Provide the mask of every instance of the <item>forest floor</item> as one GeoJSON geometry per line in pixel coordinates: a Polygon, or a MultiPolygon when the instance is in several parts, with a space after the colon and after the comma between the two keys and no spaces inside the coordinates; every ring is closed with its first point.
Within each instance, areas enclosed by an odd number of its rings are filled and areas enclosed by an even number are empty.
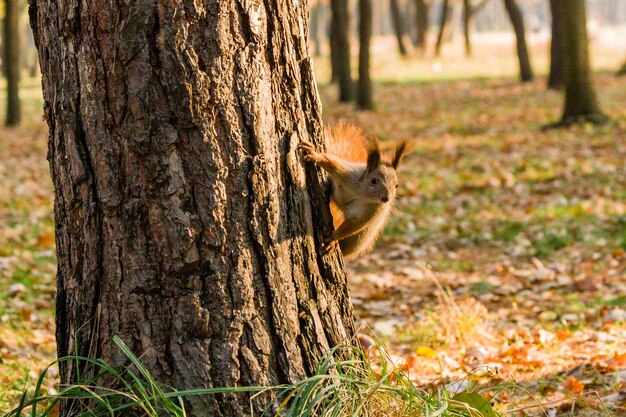
{"type": "Polygon", "coordinates": [[[399,171],[400,185],[396,211],[372,254],[348,265],[353,304],[362,330],[383,342],[392,360],[420,385],[448,384],[459,389],[478,383],[505,409],[531,415],[626,415],[626,107],[626,79],[604,73],[595,79],[603,109],[613,122],[599,127],[584,125],[561,130],[542,131],[543,126],[559,119],[563,96],[545,90],[545,77],[525,86],[510,78],[462,80],[443,82],[391,82],[375,85],[376,112],[357,112],[349,105],[337,105],[335,87],[321,87],[326,121],[350,121],[379,136],[388,150],[399,140],[410,139],[414,145],[399,171]]]}
{"type": "MultiPolygon", "coordinates": [[[[375,83],[376,112],[357,112],[349,105],[336,105],[334,87],[320,86],[326,120],[331,123],[341,119],[354,122],[380,137],[387,148],[405,138],[414,144],[400,171],[399,198],[396,211],[373,253],[348,265],[354,308],[363,332],[382,340],[390,357],[421,386],[447,385],[454,390],[475,383],[492,394],[499,407],[520,415],[626,415],[626,110],[626,80],[605,72],[596,75],[596,85],[602,106],[613,121],[601,127],[585,125],[563,130],[541,131],[542,126],[559,118],[563,97],[558,93],[545,91],[545,79],[521,86],[513,76],[487,79],[444,74],[437,82],[409,77],[375,83]]],[[[54,357],[54,281],[55,265],[52,210],[52,189],[46,158],[47,131],[42,115],[38,80],[26,84],[22,92],[27,119],[22,128],[0,128],[0,407],[0,413],[18,398],[28,377],[31,381],[54,357]]]]}

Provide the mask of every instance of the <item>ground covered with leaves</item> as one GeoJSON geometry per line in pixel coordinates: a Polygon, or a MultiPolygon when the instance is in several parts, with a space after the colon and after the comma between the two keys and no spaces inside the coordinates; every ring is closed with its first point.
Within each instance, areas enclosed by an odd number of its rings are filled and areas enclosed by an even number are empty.
{"type": "Polygon", "coordinates": [[[542,130],[543,126],[560,118],[562,95],[545,90],[545,78],[524,86],[511,79],[410,83],[388,83],[376,86],[376,112],[355,112],[349,105],[336,106],[334,87],[322,88],[327,119],[352,121],[386,140],[390,149],[395,141],[410,139],[415,145],[400,171],[399,199],[396,212],[373,253],[349,266],[353,302],[364,333],[380,338],[398,365],[420,384],[449,384],[463,388],[473,384],[490,387],[503,409],[531,414],[626,415],[626,83],[626,79],[602,73],[596,83],[604,110],[613,121],[603,126],[582,125],[563,130],[542,130]]]}
{"type": "MultiPolygon", "coordinates": [[[[542,131],[542,126],[558,119],[563,99],[559,93],[545,91],[545,79],[521,86],[513,76],[485,79],[445,73],[447,61],[423,63],[424,68],[436,68],[438,73],[385,79],[375,84],[376,112],[357,112],[349,105],[336,105],[334,86],[320,86],[326,121],[348,120],[379,136],[389,149],[397,140],[410,139],[414,147],[401,169],[398,207],[373,253],[348,265],[354,306],[363,333],[384,342],[388,356],[420,386],[447,385],[450,390],[462,390],[472,385],[495,398],[496,408],[520,415],[626,415],[626,79],[607,73],[597,74],[596,84],[602,106],[613,121],[603,126],[582,125],[563,130],[542,131]]],[[[22,128],[0,130],[0,413],[16,401],[28,377],[33,378],[54,358],[54,250],[51,183],[45,158],[47,134],[41,115],[41,100],[37,81],[27,85],[22,93],[28,117],[22,128]]],[[[485,66],[476,60],[471,67],[480,70],[485,66]]],[[[394,72],[388,61],[382,71],[394,72]]]]}

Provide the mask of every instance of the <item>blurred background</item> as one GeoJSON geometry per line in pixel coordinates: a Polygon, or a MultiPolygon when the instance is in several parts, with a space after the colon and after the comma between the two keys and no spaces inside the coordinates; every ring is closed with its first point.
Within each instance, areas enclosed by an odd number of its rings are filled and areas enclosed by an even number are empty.
{"type": "MultiPolygon", "coordinates": [[[[572,407],[571,396],[583,392],[578,383],[597,393],[576,404],[580,415],[595,415],[606,406],[617,416],[626,411],[626,211],[626,76],[626,0],[587,0],[585,18],[568,16],[562,0],[309,0],[309,43],[326,122],[349,121],[380,137],[386,149],[407,138],[414,146],[401,169],[398,206],[372,254],[347,265],[355,310],[363,334],[383,340],[392,356],[420,384],[471,379],[495,386],[513,381],[524,390],[498,389],[499,400],[520,408],[540,402],[562,401],[552,407],[572,407]],[[566,95],[578,103],[577,92],[590,88],[597,98],[581,117],[567,118],[566,95]],[[578,81],[567,85],[563,61],[581,51],[581,44],[589,51],[578,81]],[[576,51],[563,43],[577,28],[588,28],[576,51]],[[501,372],[471,372],[476,366],[498,367],[501,372]],[[588,63],[592,77],[583,76],[588,63]]],[[[0,1],[1,36],[0,126],[0,413],[19,395],[26,379],[35,377],[55,356],[54,333],[55,257],[52,185],[46,160],[47,126],[43,119],[40,75],[25,0],[0,1]]]]}

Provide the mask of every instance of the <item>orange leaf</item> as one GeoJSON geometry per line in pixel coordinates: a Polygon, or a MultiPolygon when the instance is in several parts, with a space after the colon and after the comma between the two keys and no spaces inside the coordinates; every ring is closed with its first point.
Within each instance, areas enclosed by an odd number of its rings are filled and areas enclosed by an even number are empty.
{"type": "Polygon", "coordinates": [[[610,367],[614,369],[626,368],[626,352],[620,354],[616,353],[615,353],[614,357],[610,359],[608,363],[609,367],[610,367]]]}
{"type": "Polygon", "coordinates": [[[557,339],[562,341],[567,339],[571,337],[572,335],[573,334],[568,331],[564,330],[558,330],[556,334],[557,338],[557,339]]]}
{"type": "Polygon", "coordinates": [[[568,380],[563,385],[565,389],[573,393],[574,394],[580,394],[583,392],[584,388],[584,384],[576,379],[574,376],[570,376],[568,380]]]}

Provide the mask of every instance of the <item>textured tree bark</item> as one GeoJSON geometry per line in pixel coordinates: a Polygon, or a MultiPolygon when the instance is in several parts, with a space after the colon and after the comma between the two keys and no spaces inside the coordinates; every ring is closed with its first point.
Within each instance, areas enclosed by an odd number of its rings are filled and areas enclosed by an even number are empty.
{"type": "MultiPolygon", "coordinates": [[[[349,342],[354,330],[346,279],[340,255],[319,256],[320,239],[332,230],[328,206],[314,166],[304,168],[296,148],[301,139],[322,143],[321,111],[306,42],[306,3],[277,0],[228,2],[209,0],[202,3],[162,0],[134,2],[33,0],[28,11],[40,55],[46,116],[50,128],[49,159],[55,190],[55,215],[58,264],[57,287],[57,340],[59,356],[74,354],[102,358],[116,365],[127,360],[111,343],[115,334],[124,340],[158,381],[180,389],[211,386],[268,385],[293,382],[313,373],[319,357],[334,345],[349,342]]],[[[250,414],[250,397],[232,394],[213,397],[189,397],[187,414],[197,416],[238,416],[250,414]]],[[[72,361],[60,365],[61,383],[72,383],[78,374],[72,361]]],[[[269,399],[259,396],[251,403],[258,414],[269,399]]],[[[72,414],[67,403],[61,415],[72,414]]]]}
{"type": "Polygon", "coordinates": [[[407,48],[405,42],[405,29],[400,8],[397,0],[390,0],[390,8],[391,14],[392,24],[397,42],[399,52],[402,57],[406,57],[408,53],[407,48]]]}
{"type": "Polygon", "coordinates": [[[443,43],[446,38],[446,33],[449,29],[449,25],[452,13],[451,13],[449,5],[449,0],[443,0],[442,3],[440,14],[439,26],[437,38],[435,46],[435,56],[440,56],[443,43]]]}
{"type": "Polygon", "coordinates": [[[567,124],[580,119],[596,123],[603,123],[607,118],[600,110],[593,87],[589,60],[586,24],[586,13],[584,0],[556,0],[562,19],[563,29],[564,57],[565,104],[561,124],[567,124]]]}
{"type": "Polygon", "coordinates": [[[423,53],[425,51],[429,24],[429,12],[430,4],[425,1],[427,0],[415,0],[415,14],[416,32],[416,36],[414,45],[418,49],[423,53]]]}
{"type": "Polygon", "coordinates": [[[372,9],[371,0],[359,0],[359,66],[358,70],[359,74],[358,84],[357,105],[360,109],[373,109],[372,89],[372,85],[370,73],[370,42],[372,34],[372,9]]]}
{"type": "Polygon", "coordinates": [[[528,82],[533,80],[533,74],[525,38],[525,30],[523,16],[515,0],[504,0],[506,10],[513,26],[516,37],[516,46],[520,70],[520,78],[522,82],[528,82]]]}
{"type": "Polygon", "coordinates": [[[349,102],[353,97],[353,84],[351,71],[350,40],[350,20],[348,0],[331,0],[331,8],[332,12],[331,23],[331,28],[332,34],[331,38],[332,48],[334,48],[336,69],[332,70],[336,73],[339,86],[339,100],[343,102],[349,102]]]}
{"type": "Polygon", "coordinates": [[[5,69],[7,84],[7,102],[6,125],[11,126],[19,124],[21,120],[21,107],[19,97],[20,59],[19,49],[20,49],[19,7],[17,0],[5,0],[4,39],[4,55],[5,69]]]}
{"type": "Polygon", "coordinates": [[[557,90],[562,88],[564,83],[564,54],[563,33],[562,14],[559,10],[560,3],[556,0],[550,0],[550,9],[552,17],[551,34],[550,59],[550,64],[548,80],[548,88],[557,90]]]}

